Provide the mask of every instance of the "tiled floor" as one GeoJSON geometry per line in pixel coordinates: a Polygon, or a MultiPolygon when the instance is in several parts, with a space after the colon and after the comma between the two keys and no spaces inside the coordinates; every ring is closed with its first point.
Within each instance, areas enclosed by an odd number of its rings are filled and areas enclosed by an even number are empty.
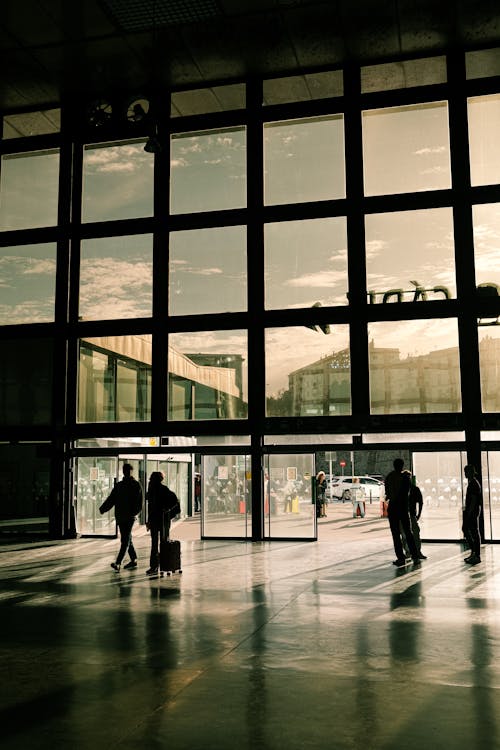
{"type": "Polygon", "coordinates": [[[244,543],[196,540],[192,523],[175,529],[183,548],[183,575],[150,580],[145,575],[149,539],[142,533],[136,539],[142,562],[138,570],[115,573],[109,566],[117,550],[117,540],[79,540],[40,544],[5,544],[1,545],[1,743],[3,750],[59,748],[98,750],[102,748],[192,750],[301,750],[309,748],[357,750],[487,750],[500,747],[500,547],[483,547],[483,562],[473,569],[464,564],[460,545],[426,544],[428,559],[418,568],[395,569],[387,522],[346,520],[342,530],[330,531],[325,518],[318,543],[244,543]]]}

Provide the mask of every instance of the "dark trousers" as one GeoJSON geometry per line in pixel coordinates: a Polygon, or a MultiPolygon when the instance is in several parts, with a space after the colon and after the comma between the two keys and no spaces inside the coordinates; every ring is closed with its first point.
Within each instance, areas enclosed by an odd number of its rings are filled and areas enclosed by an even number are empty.
{"type": "Polygon", "coordinates": [[[464,515],[463,529],[464,535],[472,554],[473,554],[480,558],[480,546],[479,521],[479,516],[464,515]]]}
{"type": "Polygon", "coordinates": [[[396,556],[399,559],[404,559],[405,555],[402,542],[400,530],[400,524],[405,536],[411,555],[414,559],[419,559],[419,554],[411,528],[409,511],[407,507],[398,507],[394,501],[390,501],[388,511],[389,522],[396,556]]]}
{"type": "Polygon", "coordinates": [[[120,535],[121,545],[115,562],[120,565],[127,552],[127,550],[132,561],[137,559],[137,554],[133,545],[132,538],[132,528],[136,518],[134,518],[123,521],[117,522],[120,535]]]}
{"type": "Polygon", "coordinates": [[[150,557],[150,568],[156,569],[159,564],[159,544],[161,537],[162,539],[163,525],[162,524],[154,523],[150,523],[151,546],[150,557]]]}

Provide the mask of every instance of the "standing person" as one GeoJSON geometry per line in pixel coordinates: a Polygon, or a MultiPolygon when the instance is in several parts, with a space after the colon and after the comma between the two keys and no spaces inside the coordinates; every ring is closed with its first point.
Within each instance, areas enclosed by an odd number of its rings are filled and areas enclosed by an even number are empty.
{"type": "MultiPolygon", "coordinates": [[[[423,505],[423,499],[421,491],[416,482],[416,477],[406,470],[403,470],[403,474],[408,474],[410,478],[409,505],[410,523],[415,542],[419,555],[419,560],[428,559],[421,551],[420,527],[418,522],[422,513],[423,505]]],[[[401,522],[400,525],[400,530],[405,557],[409,558],[411,554],[401,522]]]]}
{"type": "Polygon", "coordinates": [[[479,518],[481,511],[481,497],[482,493],[481,486],[476,477],[476,471],[473,465],[469,464],[464,467],[464,473],[468,481],[463,518],[463,524],[462,529],[466,540],[470,548],[471,553],[464,561],[469,564],[474,565],[481,563],[480,550],[479,518]]]}
{"type": "Polygon", "coordinates": [[[364,487],[361,486],[359,477],[353,477],[352,487],[350,491],[352,504],[353,504],[353,518],[364,517],[366,505],[364,487]]]}
{"type": "Polygon", "coordinates": [[[326,492],[327,486],[326,475],[324,471],[319,471],[316,477],[316,513],[317,517],[326,517],[326,492]]]}
{"type": "Polygon", "coordinates": [[[180,505],[176,494],[163,483],[164,475],[162,471],[154,471],[150,476],[147,492],[148,516],[146,527],[150,532],[151,537],[150,568],[146,571],[147,575],[154,575],[158,574],[159,558],[159,545],[160,539],[168,539],[170,531],[171,519],[180,512],[180,505]]]}
{"type": "Polygon", "coordinates": [[[132,528],[137,514],[141,511],[143,502],[143,493],[140,483],[132,476],[133,468],[131,464],[125,462],[122,467],[123,479],[115,484],[109,496],[99,508],[101,515],[115,507],[115,516],[119,531],[121,544],[116,560],[111,566],[115,571],[119,572],[123,558],[128,551],[131,560],[123,567],[130,569],[137,567],[137,556],[132,539],[132,528]]]}
{"type": "Polygon", "coordinates": [[[396,556],[396,560],[392,563],[400,568],[407,564],[401,537],[400,524],[405,536],[414,563],[420,563],[419,555],[411,529],[409,510],[409,494],[411,485],[409,472],[403,472],[404,462],[402,458],[396,458],[393,463],[393,471],[389,472],[385,480],[385,492],[388,503],[388,517],[396,556]]]}
{"type": "Polygon", "coordinates": [[[201,511],[201,476],[199,473],[195,473],[194,486],[194,503],[195,505],[194,512],[197,513],[201,511]]]}

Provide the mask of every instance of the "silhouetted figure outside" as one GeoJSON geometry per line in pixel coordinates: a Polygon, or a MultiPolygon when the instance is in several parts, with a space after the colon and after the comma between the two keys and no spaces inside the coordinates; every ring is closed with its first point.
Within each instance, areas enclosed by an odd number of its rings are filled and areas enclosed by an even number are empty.
{"type": "Polygon", "coordinates": [[[132,539],[132,528],[138,513],[142,510],[143,496],[141,485],[135,478],[131,476],[133,469],[132,464],[124,463],[122,468],[123,479],[116,483],[109,496],[99,508],[101,515],[114,507],[116,521],[120,535],[121,545],[115,562],[111,563],[111,567],[118,572],[127,550],[131,561],[124,567],[128,569],[137,568],[137,556],[132,539]]]}
{"type": "Polygon", "coordinates": [[[171,521],[180,511],[180,505],[176,494],[163,483],[164,473],[157,471],[151,474],[148,485],[147,494],[148,516],[146,527],[150,531],[151,539],[150,566],[146,575],[154,575],[158,573],[159,557],[159,541],[169,539],[171,521]]]}
{"type": "Polygon", "coordinates": [[[327,486],[326,475],[324,471],[320,471],[316,476],[316,513],[317,517],[326,517],[326,492],[327,486]]]}
{"type": "Polygon", "coordinates": [[[481,486],[476,477],[475,467],[469,463],[464,469],[464,473],[468,481],[463,518],[463,524],[462,529],[466,540],[470,548],[471,554],[464,561],[469,564],[474,565],[481,563],[480,550],[479,518],[481,511],[481,497],[482,493],[481,486]]]}
{"type": "Polygon", "coordinates": [[[404,462],[402,458],[396,458],[393,463],[394,468],[387,476],[385,480],[385,492],[388,503],[388,517],[396,556],[396,560],[392,563],[400,568],[407,564],[401,537],[400,524],[407,541],[411,556],[416,564],[420,563],[419,555],[411,529],[409,510],[409,495],[411,484],[409,472],[403,472],[404,462]]]}

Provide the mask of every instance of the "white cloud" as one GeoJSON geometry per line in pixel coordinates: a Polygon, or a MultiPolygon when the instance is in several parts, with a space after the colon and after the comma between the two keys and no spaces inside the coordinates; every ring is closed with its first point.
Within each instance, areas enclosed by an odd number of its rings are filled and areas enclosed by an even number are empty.
{"type": "Polygon", "coordinates": [[[445,146],[440,146],[438,147],[425,147],[415,151],[414,152],[415,155],[426,155],[443,153],[447,150],[445,146]]]}
{"type": "Polygon", "coordinates": [[[347,276],[346,271],[342,270],[338,271],[319,271],[315,273],[306,274],[299,277],[286,280],[283,284],[286,286],[302,288],[328,288],[336,285],[340,282],[346,284],[347,282],[347,276]]]}

